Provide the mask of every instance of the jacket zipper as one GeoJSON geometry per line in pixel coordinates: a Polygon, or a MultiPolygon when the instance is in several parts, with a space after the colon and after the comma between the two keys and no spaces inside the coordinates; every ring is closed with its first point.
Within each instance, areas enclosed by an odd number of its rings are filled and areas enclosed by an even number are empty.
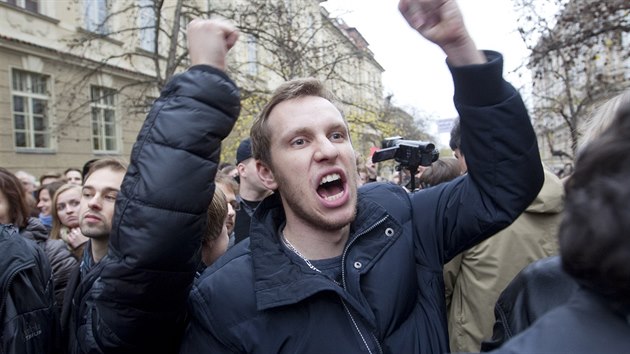
{"type": "MultiPolygon", "coordinates": [[[[373,354],[365,338],[359,328],[357,324],[348,307],[342,297],[341,299],[342,303],[354,326],[354,327],[360,336],[369,354],[373,354]]],[[[380,344],[378,347],[380,348],[380,344]]],[[[372,336],[374,337],[373,333],[372,336]]],[[[378,340],[377,343],[378,345],[378,340]]]]}
{"type": "MultiPolygon", "coordinates": [[[[345,264],[347,252],[353,243],[362,236],[366,234],[374,229],[385,221],[389,216],[385,216],[367,229],[353,238],[344,250],[342,257],[342,288],[346,291],[345,264]]],[[[345,302],[342,297],[340,297],[343,305],[346,312],[349,316],[355,328],[362,340],[367,349],[368,353],[372,354],[371,350],[357,323],[352,315],[350,310],[345,302]]],[[[379,341],[374,334],[369,331],[366,332],[370,333],[373,339],[376,344],[379,353],[383,353],[382,348],[379,341]]]]}
{"type": "Polygon", "coordinates": [[[360,237],[366,234],[384,222],[388,217],[389,216],[385,216],[370,227],[352,239],[350,243],[346,246],[342,255],[342,286],[345,290],[346,288],[345,273],[345,263],[347,252],[353,243],[360,237]]]}

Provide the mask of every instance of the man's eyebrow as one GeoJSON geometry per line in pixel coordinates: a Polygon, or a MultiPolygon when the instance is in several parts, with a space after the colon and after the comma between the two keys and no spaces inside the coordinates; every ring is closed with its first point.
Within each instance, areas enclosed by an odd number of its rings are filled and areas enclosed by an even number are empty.
{"type": "Polygon", "coordinates": [[[342,130],[349,133],[348,127],[345,124],[337,123],[333,125],[328,129],[335,130],[342,130]]]}
{"type": "MultiPolygon", "coordinates": [[[[306,135],[311,134],[311,133],[313,129],[309,127],[300,127],[295,129],[286,131],[284,135],[306,135]]],[[[334,130],[344,130],[342,131],[348,132],[347,126],[345,124],[341,123],[334,123],[330,125],[325,128],[329,131],[334,130]]]]}
{"type": "MultiPolygon", "coordinates": [[[[108,193],[113,191],[116,192],[120,192],[120,188],[110,187],[105,187],[99,190],[100,191],[103,193],[108,193]]],[[[85,189],[92,190],[96,190],[98,189],[94,187],[89,185],[84,185],[82,189],[83,190],[87,190],[85,189]]]]}
{"type": "Polygon", "coordinates": [[[286,133],[281,135],[288,136],[303,135],[307,135],[310,133],[311,129],[307,127],[301,127],[299,128],[294,129],[286,131],[284,132],[286,133]]]}

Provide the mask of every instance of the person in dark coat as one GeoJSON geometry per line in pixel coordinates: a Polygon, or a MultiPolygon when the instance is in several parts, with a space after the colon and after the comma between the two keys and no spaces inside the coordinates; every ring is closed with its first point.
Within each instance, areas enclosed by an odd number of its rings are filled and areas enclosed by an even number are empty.
{"type": "Polygon", "coordinates": [[[63,340],[69,353],[84,352],[87,348],[80,338],[88,315],[84,313],[85,305],[92,301],[95,284],[98,280],[100,266],[105,262],[112,225],[115,206],[121,183],[127,167],[125,163],[115,158],[103,158],[94,162],[85,178],[85,182],[82,188],[79,209],[79,225],[82,234],[89,239],[86,243],[79,267],[72,274],[64,300],[61,317],[61,325],[63,332],[63,340]]]}
{"type": "Polygon", "coordinates": [[[0,216],[0,223],[7,224],[11,224],[18,228],[20,235],[35,242],[45,253],[52,269],[55,301],[58,310],[60,311],[68,281],[73,270],[78,266],[78,262],[67,249],[65,243],[61,240],[55,240],[49,239],[48,231],[38,218],[29,216],[29,208],[21,182],[16,176],[4,168],[0,168],[0,192],[3,196],[3,200],[0,204],[5,206],[5,210],[4,216],[0,216]]]}
{"type": "Polygon", "coordinates": [[[265,197],[267,197],[271,192],[268,188],[264,186],[257,174],[255,160],[252,156],[251,143],[251,138],[247,137],[241,141],[237,150],[236,157],[236,166],[239,178],[239,192],[236,198],[238,205],[238,209],[236,212],[234,226],[234,243],[238,243],[248,237],[251,223],[251,218],[256,208],[265,197]]]}
{"type": "Polygon", "coordinates": [[[630,198],[630,154],[630,103],[626,103],[616,112],[614,120],[601,135],[581,149],[573,172],[566,185],[565,213],[559,230],[560,258],[562,268],[579,286],[571,295],[568,301],[543,315],[526,330],[510,340],[494,352],[503,353],[626,353],[630,347],[630,268],[627,263],[630,252],[630,210],[627,206],[630,198]]]}
{"type": "Polygon", "coordinates": [[[207,211],[214,193],[214,179],[219,161],[221,141],[230,133],[240,112],[239,92],[235,84],[225,73],[225,55],[239,37],[235,27],[220,20],[192,21],[188,29],[189,53],[192,65],[187,71],[173,77],[163,89],[144,122],[133,148],[127,172],[118,181],[119,188],[97,188],[92,183],[99,161],[93,163],[85,179],[81,204],[81,232],[90,239],[84,253],[84,259],[81,265],[82,273],[73,287],[73,294],[67,293],[62,316],[68,353],[176,353],[185,327],[187,299],[200,261],[202,239],[206,231],[207,211]],[[108,209],[114,204],[111,218],[97,204],[107,202],[108,209]],[[91,208],[84,208],[85,203],[95,203],[91,208]]]}
{"type": "MultiPolygon", "coordinates": [[[[3,194],[0,188],[0,249],[4,253],[0,260],[0,330],[0,353],[38,354],[59,353],[58,342],[58,334],[59,330],[58,315],[55,309],[52,281],[52,272],[47,258],[43,250],[34,242],[19,235],[18,229],[15,225],[5,223],[3,208],[3,194]]],[[[0,186],[5,181],[0,180],[0,186]]]]}
{"type": "MultiPolygon", "coordinates": [[[[575,290],[579,289],[579,285],[574,278],[568,275],[563,269],[560,255],[540,260],[523,269],[510,283],[501,294],[495,305],[495,322],[493,329],[492,338],[482,342],[481,351],[491,351],[500,347],[510,339],[526,329],[543,315],[556,307],[566,303],[575,290]]],[[[581,127],[581,134],[580,149],[597,139],[609,126],[615,120],[620,108],[630,104],[630,89],[626,89],[603,103],[587,118],[581,127]]],[[[565,177],[565,182],[570,179],[570,175],[565,177]]]]}
{"type": "Polygon", "coordinates": [[[462,118],[462,142],[471,166],[469,173],[450,182],[413,193],[388,183],[370,183],[358,189],[356,160],[347,123],[333,103],[332,96],[317,79],[295,79],[281,85],[256,119],[250,132],[257,172],[266,187],[275,191],[261,203],[253,214],[249,239],[235,245],[203,273],[190,295],[190,321],[180,349],[181,353],[442,353],[449,352],[446,324],[443,265],[457,254],[507,226],[532,202],[542,186],[543,174],[535,135],[524,105],[517,91],[502,78],[502,57],[496,52],[478,50],[466,30],[455,1],[435,1],[401,0],[399,8],[411,26],[443,49],[454,80],[456,105],[462,118]]]}
{"type": "Polygon", "coordinates": [[[579,287],[578,283],[563,270],[560,256],[557,255],[540,259],[530,264],[517,274],[500,295],[494,307],[495,322],[493,326],[492,337],[481,343],[481,352],[489,352],[500,347],[513,337],[524,331],[546,313],[566,303],[572,295],[579,287]]]}
{"type": "Polygon", "coordinates": [[[71,274],[78,266],[78,262],[67,248],[64,240],[53,240],[48,238],[48,234],[43,224],[36,218],[30,217],[25,228],[20,228],[20,234],[24,237],[33,240],[43,248],[49,260],[52,270],[55,293],[55,302],[58,309],[60,310],[62,306],[65,293],[71,274]]]}

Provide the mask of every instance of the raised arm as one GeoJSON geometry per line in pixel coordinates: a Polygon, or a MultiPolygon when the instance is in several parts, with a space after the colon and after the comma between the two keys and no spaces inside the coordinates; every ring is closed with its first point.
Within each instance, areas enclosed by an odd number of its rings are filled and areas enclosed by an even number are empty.
{"type": "Polygon", "coordinates": [[[460,10],[454,0],[400,0],[399,9],[409,25],[430,41],[440,46],[447,56],[447,63],[452,74],[454,85],[454,102],[460,116],[462,133],[461,145],[466,157],[468,172],[466,177],[422,194],[422,198],[414,198],[414,206],[419,214],[426,216],[426,210],[431,210],[435,214],[427,219],[439,221],[428,226],[425,221],[418,221],[417,226],[419,235],[425,235],[428,228],[433,227],[438,239],[427,238],[422,242],[436,242],[430,246],[425,244],[420,249],[433,251],[419,256],[432,268],[440,266],[463,250],[472,246],[510,224],[528,206],[538,193],[543,183],[543,173],[535,134],[526,109],[518,92],[502,78],[503,58],[498,52],[478,50],[466,28],[460,10]]]}
{"type": "Polygon", "coordinates": [[[239,114],[240,106],[238,89],[224,72],[226,65],[225,56],[238,37],[236,29],[229,22],[209,20],[193,20],[188,27],[189,54],[193,65],[185,72],[174,77],[164,88],[159,99],[155,102],[140,131],[132,151],[130,165],[117,200],[108,253],[101,274],[93,289],[94,298],[92,314],[85,329],[85,337],[94,336],[95,352],[132,352],[171,353],[177,351],[179,339],[183,330],[187,298],[199,260],[199,252],[207,209],[214,191],[214,179],[219,161],[221,141],[229,134],[239,114]]]}

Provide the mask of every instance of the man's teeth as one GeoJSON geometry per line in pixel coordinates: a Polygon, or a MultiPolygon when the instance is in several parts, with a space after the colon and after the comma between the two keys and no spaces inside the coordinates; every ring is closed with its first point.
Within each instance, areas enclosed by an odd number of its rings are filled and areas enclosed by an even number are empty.
{"type": "Polygon", "coordinates": [[[320,186],[321,185],[325,183],[330,182],[337,180],[338,180],[341,178],[339,174],[335,173],[328,175],[323,177],[320,182],[320,186]]]}
{"type": "Polygon", "coordinates": [[[339,199],[343,194],[343,192],[342,192],[338,193],[338,194],[326,197],[324,199],[328,201],[333,201],[339,199]]]}

